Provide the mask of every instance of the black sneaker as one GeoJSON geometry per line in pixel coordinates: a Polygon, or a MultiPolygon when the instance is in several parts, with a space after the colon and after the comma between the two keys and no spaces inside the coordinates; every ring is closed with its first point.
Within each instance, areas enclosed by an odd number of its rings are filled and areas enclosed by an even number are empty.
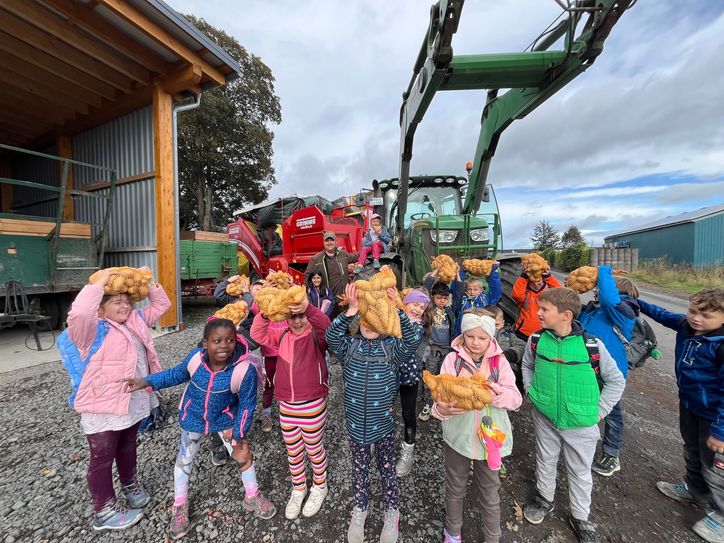
{"type": "Polygon", "coordinates": [[[540,494],[536,493],[525,505],[523,513],[526,520],[533,524],[540,524],[549,513],[553,511],[555,505],[544,498],[540,494]]]}
{"type": "Polygon", "coordinates": [[[579,520],[572,517],[570,519],[570,523],[576,534],[580,543],[597,543],[598,540],[595,531],[596,525],[586,520],[579,520]]]}
{"type": "Polygon", "coordinates": [[[213,466],[222,466],[226,464],[228,459],[228,453],[220,437],[216,432],[211,435],[212,446],[211,459],[213,466]]]}
{"type": "Polygon", "coordinates": [[[616,472],[621,470],[620,462],[617,456],[613,456],[606,453],[602,453],[594,462],[591,469],[596,473],[603,476],[608,477],[612,476],[616,472]]]}

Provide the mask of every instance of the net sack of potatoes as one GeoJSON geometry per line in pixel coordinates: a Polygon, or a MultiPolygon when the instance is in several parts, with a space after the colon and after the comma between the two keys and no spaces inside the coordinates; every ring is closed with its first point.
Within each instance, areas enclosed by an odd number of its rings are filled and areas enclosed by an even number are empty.
{"type": "Polygon", "coordinates": [[[228,283],[226,287],[226,293],[231,296],[236,297],[242,296],[244,292],[249,290],[249,278],[245,275],[241,275],[237,280],[228,283]]]}
{"type": "Polygon", "coordinates": [[[432,259],[431,266],[433,270],[438,270],[438,276],[439,280],[445,283],[450,283],[456,276],[459,269],[458,264],[448,255],[442,254],[432,259]]]}
{"type": "Polygon", "coordinates": [[[580,294],[587,292],[596,287],[598,275],[598,268],[589,266],[582,266],[572,271],[566,280],[567,287],[570,288],[580,294]]]}
{"type": "Polygon", "coordinates": [[[237,328],[242,321],[246,318],[249,312],[248,304],[244,301],[240,301],[238,302],[232,303],[225,306],[214,313],[214,317],[222,319],[227,319],[232,321],[237,328]]]}
{"type": "Polygon", "coordinates": [[[270,285],[266,285],[260,289],[255,298],[255,300],[262,314],[271,321],[278,322],[288,319],[291,315],[290,305],[295,305],[303,302],[307,295],[305,290],[302,286],[294,285],[288,288],[277,288],[270,285]]]}
{"type": "Polygon", "coordinates": [[[493,265],[497,263],[497,261],[493,260],[467,259],[463,261],[463,268],[469,273],[476,276],[480,277],[485,276],[489,276],[492,270],[493,265]]]}
{"type": "Polygon", "coordinates": [[[265,286],[275,287],[279,289],[288,289],[294,284],[291,276],[287,273],[282,271],[276,272],[270,272],[267,277],[265,286]]]}
{"type": "Polygon", "coordinates": [[[547,261],[539,255],[535,253],[531,253],[520,258],[527,265],[526,274],[531,281],[537,282],[542,280],[542,277],[545,271],[549,269],[549,265],[547,261]]]}
{"type": "MultiPolygon", "coordinates": [[[[104,294],[109,295],[128,294],[132,302],[138,302],[144,299],[148,296],[149,287],[148,283],[152,279],[153,274],[150,270],[130,267],[113,267],[109,269],[115,273],[104,287],[104,294]]],[[[103,270],[99,270],[90,276],[89,283],[93,283],[95,279],[103,270]]]]}
{"type": "Polygon", "coordinates": [[[494,399],[489,386],[489,381],[484,376],[477,374],[467,377],[461,377],[448,374],[435,375],[424,369],[423,379],[435,400],[447,403],[456,402],[455,407],[470,410],[481,410],[494,399]]]}
{"type": "Polygon", "coordinates": [[[402,336],[397,304],[388,297],[386,290],[396,286],[396,277],[390,266],[383,266],[369,281],[365,280],[355,281],[359,303],[359,310],[362,325],[380,334],[398,337],[402,336]]]}

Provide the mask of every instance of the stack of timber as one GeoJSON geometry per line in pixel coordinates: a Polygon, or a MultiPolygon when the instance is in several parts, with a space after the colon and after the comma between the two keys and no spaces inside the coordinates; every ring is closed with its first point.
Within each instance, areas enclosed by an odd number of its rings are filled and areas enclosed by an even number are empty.
{"type": "Polygon", "coordinates": [[[225,232],[192,231],[184,231],[180,233],[180,239],[183,240],[205,241],[220,242],[229,242],[229,234],[225,232]]]}
{"type": "MultiPolygon", "coordinates": [[[[18,219],[0,218],[0,234],[13,235],[36,236],[43,237],[49,235],[57,223],[52,222],[18,219]]],[[[84,223],[67,222],[61,224],[60,236],[64,238],[87,239],[91,239],[91,225],[84,223]]]]}

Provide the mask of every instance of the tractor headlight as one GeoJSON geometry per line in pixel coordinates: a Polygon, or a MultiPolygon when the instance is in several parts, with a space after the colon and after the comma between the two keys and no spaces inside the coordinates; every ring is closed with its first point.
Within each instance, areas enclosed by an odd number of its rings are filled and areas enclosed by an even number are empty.
{"type": "Polygon", "coordinates": [[[437,231],[437,240],[436,237],[436,231],[431,229],[430,234],[433,242],[437,241],[439,243],[453,243],[457,236],[457,230],[441,230],[437,231]]]}
{"type": "Polygon", "coordinates": [[[473,242],[485,242],[489,241],[489,234],[487,228],[482,228],[480,229],[474,229],[470,231],[470,237],[473,242]]]}

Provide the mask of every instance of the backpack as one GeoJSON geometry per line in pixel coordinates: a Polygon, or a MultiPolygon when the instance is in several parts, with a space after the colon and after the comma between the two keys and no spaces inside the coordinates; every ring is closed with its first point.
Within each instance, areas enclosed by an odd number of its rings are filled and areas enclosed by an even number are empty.
{"type": "MultiPolygon", "coordinates": [[[[233,370],[230,385],[230,389],[233,394],[238,394],[242,383],[250,365],[250,361],[246,358],[236,363],[236,364],[233,370]]],[[[190,380],[201,365],[201,356],[193,356],[186,365],[190,376],[190,380]]]]}
{"type": "MultiPolygon", "coordinates": [[[[581,337],[584,339],[585,347],[589,356],[589,361],[597,379],[600,379],[599,375],[600,371],[600,354],[596,338],[584,332],[581,337]]],[[[534,358],[537,353],[537,344],[543,332],[542,330],[533,333],[530,337],[530,345],[534,358]]]]}
{"type": "Polygon", "coordinates": [[[68,333],[68,329],[64,330],[58,337],[57,341],[57,345],[60,352],[62,362],[71,379],[71,393],[69,399],[69,406],[73,408],[75,398],[85,371],[92,357],[99,349],[107,334],[109,329],[109,325],[101,320],[96,335],[85,358],[81,357],[78,347],[71,339],[68,333]]]}
{"type": "Polygon", "coordinates": [[[613,330],[622,342],[625,348],[629,369],[634,369],[643,366],[650,357],[657,359],[661,357],[656,349],[657,345],[657,339],[655,333],[647,321],[643,317],[639,316],[635,319],[631,340],[626,339],[617,326],[613,326],[613,330]]]}

